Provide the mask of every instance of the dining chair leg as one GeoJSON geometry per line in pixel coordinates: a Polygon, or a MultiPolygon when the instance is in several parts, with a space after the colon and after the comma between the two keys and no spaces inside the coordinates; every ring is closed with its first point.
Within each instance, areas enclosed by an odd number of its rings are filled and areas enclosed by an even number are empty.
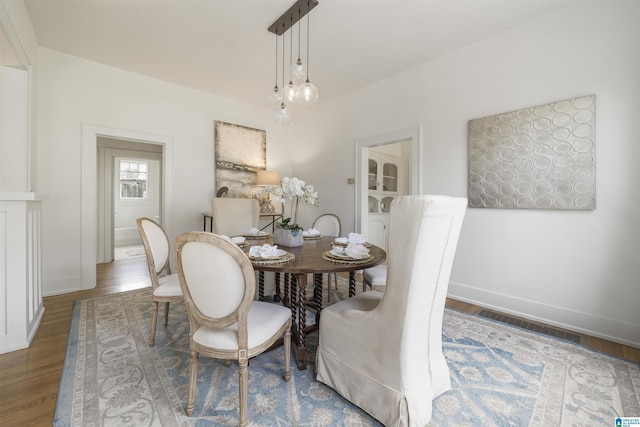
{"type": "Polygon", "coordinates": [[[285,367],[284,374],[284,378],[287,383],[290,379],[290,367],[291,345],[291,324],[289,327],[286,331],[284,337],[284,361],[285,367]]]}
{"type": "Polygon", "coordinates": [[[242,358],[238,360],[239,366],[239,384],[240,416],[240,420],[239,425],[243,427],[247,425],[247,410],[248,402],[247,404],[248,386],[248,358],[242,358]]]}
{"type": "Polygon", "coordinates": [[[148,342],[149,346],[153,347],[155,343],[156,325],[157,322],[158,306],[159,303],[156,301],[152,301],[151,325],[150,329],[150,333],[148,342]]]}
{"type": "Polygon", "coordinates": [[[164,305],[164,317],[163,324],[165,327],[168,326],[169,312],[169,302],[165,302],[164,305]]]}
{"type": "Polygon", "coordinates": [[[189,383],[188,402],[187,401],[186,415],[190,417],[194,411],[194,403],[196,391],[196,385],[198,366],[198,358],[199,356],[197,352],[191,349],[190,358],[189,383]]]}

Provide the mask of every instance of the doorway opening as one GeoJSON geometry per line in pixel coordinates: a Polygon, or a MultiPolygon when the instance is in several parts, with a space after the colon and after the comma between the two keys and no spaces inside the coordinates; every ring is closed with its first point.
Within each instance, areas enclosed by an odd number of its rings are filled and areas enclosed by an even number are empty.
{"type": "Polygon", "coordinates": [[[421,194],[420,127],[410,129],[356,141],[356,215],[355,222],[357,231],[377,241],[376,246],[386,247],[386,229],[380,226],[379,216],[384,214],[382,207],[388,210],[391,199],[401,193],[416,195],[421,194]],[[388,173],[394,169],[393,162],[381,161],[385,153],[399,153],[395,155],[403,160],[401,168],[406,168],[406,183],[402,184],[393,180],[394,173],[388,173]],[[370,168],[373,164],[381,166],[375,172],[370,168]],[[370,211],[373,207],[376,214],[370,218],[370,211]],[[385,172],[385,163],[390,165],[385,172]],[[387,191],[391,189],[396,191],[387,191]]]}
{"type": "Polygon", "coordinates": [[[98,190],[98,263],[105,263],[115,260],[144,255],[144,249],[137,228],[136,220],[140,217],[148,217],[161,224],[162,188],[162,161],[163,145],[127,141],[111,138],[97,137],[97,150],[98,168],[97,172],[98,190]]]}

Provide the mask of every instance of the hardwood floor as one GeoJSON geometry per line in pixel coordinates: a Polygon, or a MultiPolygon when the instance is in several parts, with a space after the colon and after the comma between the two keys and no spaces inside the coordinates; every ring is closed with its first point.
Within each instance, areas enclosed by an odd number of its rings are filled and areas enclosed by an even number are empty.
{"type": "Polygon", "coordinates": [[[137,257],[97,266],[97,285],[95,289],[44,298],[45,313],[38,330],[29,348],[0,355],[0,426],[51,426],[55,410],[59,381],[64,362],[68,333],[74,300],[137,289],[150,286],[146,261],[146,257],[137,257]]]}
{"type": "MultiPolygon", "coordinates": [[[[150,286],[145,257],[137,257],[97,266],[97,285],[95,289],[44,298],[45,313],[38,331],[29,348],[5,354],[0,356],[0,426],[50,426],[54,416],[59,382],[64,362],[68,332],[74,300],[137,289],[150,286]]],[[[581,336],[583,344],[596,350],[640,362],[640,349],[634,348],[587,336],[581,336]]],[[[447,306],[460,311],[474,314],[483,309],[475,305],[448,299],[447,306]]]]}

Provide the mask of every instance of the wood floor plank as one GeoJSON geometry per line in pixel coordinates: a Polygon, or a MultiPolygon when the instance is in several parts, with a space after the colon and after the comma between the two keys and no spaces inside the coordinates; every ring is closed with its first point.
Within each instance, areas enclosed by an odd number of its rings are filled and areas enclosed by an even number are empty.
{"type": "MultiPolygon", "coordinates": [[[[54,415],[60,376],[63,368],[73,304],[76,300],[132,290],[150,286],[145,257],[138,257],[97,266],[97,285],[95,289],[48,297],[44,299],[45,312],[38,331],[32,342],[30,348],[0,355],[0,426],[42,426],[51,425],[54,415]]],[[[640,349],[634,348],[587,336],[582,336],[582,342],[588,347],[617,356],[640,362],[640,349]]],[[[479,306],[447,298],[447,306],[459,311],[474,314],[481,310],[479,306]]]]}

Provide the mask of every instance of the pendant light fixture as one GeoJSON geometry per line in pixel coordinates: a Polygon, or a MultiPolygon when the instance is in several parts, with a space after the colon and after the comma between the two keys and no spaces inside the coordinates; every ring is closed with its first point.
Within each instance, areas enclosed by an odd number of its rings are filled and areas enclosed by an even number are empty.
{"type": "MultiPolygon", "coordinates": [[[[280,105],[274,112],[274,120],[278,125],[285,126],[291,123],[292,118],[288,111],[286,107],[284,95],[280,105]]],[[[285,41],[283,35],[283,52],[282,59],[283,63],[282,70],[283,70],[282,75],[282,85],[284,89],[284,57],[285,41]]]]}
{"type": "Polygon", "coordinates": [[[273,89],[269,94],[267,98],[267,101],[269,105],[275,108],[279,108],[283,100],[283,96],[282,91],[279,90],[278,85],[278,40],[276,34],[275,43],[276,48],[275,73],[275,85],[273,89]]]}
{"type": "Polygon", "coordinates": [[[276,83],[268,98],[269,105],[274,106],[275,110],[273,116],[276,123],[280,125],[288,125],[292,119],[288,108],[295,103],[299,103],[304,106],[311,106],[315,104],[318,98],[318,91],[315,85],[310,82],[308,73],[309,65],[309,12],[318,4],[318,0],[297,0],[293,5],[267,29],[277,36],[282,36],[282,87],[278,88],[278,45],[276,36],[276,83]],[[290,65],[289,69],[290,83],[285,87],[285,33],[298,23],[298,59],[293,65],[293,35],[290,31],[290,65]],[[306,41],[307,47],[306,69],[300,57],[301,43],[300,37],[301,31],[301,19],[307,14],[307,37],[306,41]]]}
{"type": "Polygon", "coordinates": [[[299,104],[305,107],[313,106],[317,102],[319,94],[317,88],[314,84],[310,82],[309,77],[310,62],[309,57],[309,44],[310,24],[309,15],[307,12],[307,77],[305,83],[300,86],[300,91],[298,100],[299,104]]]}
{"type": "Polygon", "coordinates": [[[300,10],[298,10],[298,24],[297,22],[298,30],[298,57],[295,66],[292,71],[292,80],[294,84],[299,85],[305,82],[307,73],[306,67],[304,65],[301,59],[300,51],[301,47],[301,39],[300,35],[301,33],[300,10]]]}
{"type": "MultiPolygon", "coordinates": [[[[290,80],[289,84],[285,87],[284,92],[284,97],[285,101],[290,105],[296,103],[298,99],[298,87],[294,84],[292,80],[293,68],[292,64],[293,50],[293,45],[292,32],[290,32],[290,57],[289,55],[290,63],[290,80]]],[[[292,16],[291,19],[291,26],[293,25],[292,16]]]]}

